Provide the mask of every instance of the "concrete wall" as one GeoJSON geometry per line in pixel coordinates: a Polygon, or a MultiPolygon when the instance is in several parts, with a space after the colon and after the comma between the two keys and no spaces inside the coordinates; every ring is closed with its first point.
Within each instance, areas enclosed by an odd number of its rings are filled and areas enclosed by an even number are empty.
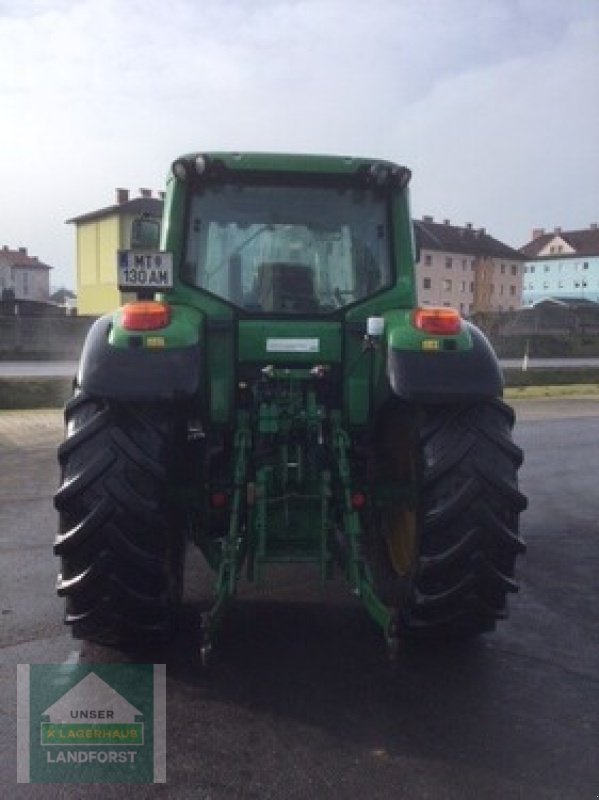
{"type": "Polygon", "coordinates": [[[0,316],[0,359],[7,360],[36,359],[77,360],[87,333],[96,317],[50,317],[0,316]]]}
{"type": "Polygon", "coordinates": [[[505,358],[522,357],[525,351],[532,357],[599,357],[599,304],[575,307],[548,302],[544,302],[532,308],[526,308],[513,313],[493,314],[475,314],[472,321],[481,328],[489,338],[498,355],[505,358]]]}

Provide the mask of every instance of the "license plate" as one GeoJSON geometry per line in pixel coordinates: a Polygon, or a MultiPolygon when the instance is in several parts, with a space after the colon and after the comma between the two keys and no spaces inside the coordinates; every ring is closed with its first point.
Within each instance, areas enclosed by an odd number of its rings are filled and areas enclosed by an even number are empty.
{"type": "Polygon", "coordinates": [[[173,287],[173,263],[172,254],[167,252],[147,251],[139,251],[118,251],[118,285],[120,290],[133,290],[146,288],[159,290],[173,287]]]}

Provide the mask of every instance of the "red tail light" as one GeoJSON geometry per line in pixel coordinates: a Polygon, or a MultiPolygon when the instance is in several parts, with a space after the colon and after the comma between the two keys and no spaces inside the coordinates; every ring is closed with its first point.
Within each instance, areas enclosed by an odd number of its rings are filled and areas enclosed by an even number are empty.
{"type": "Polygon", "coordinates": [[[214,492],[211,496],[211,504],[213,508],[222,508],[226,505],[227,501],[227,494],[224,492],[214,492]]]}
{"type": "Polygon", "coordinates": [[[448,335],[460,333],[461,325],[461,318],[459,312],[453,308],[443,307],[432,307],[428,308],[417,308],[413,313],[413,323],[416,328],[430,334],[437,335],[448,335]]]}
{"type": "Polygon", "coordinates": [[[356,492],[352,495],[351,500],[352,506],[354,510],[361,510],[365,506],[366,502],[366,498],[363,492],[356,492]]]}
{"type": "Polygon", "coordinates": [[[127,330],[137,331],[154,330],[166,327],[170,323],[171,311],[169,304],[153,301],[139,301],[126,304],[122,310],[122,325],[127,330]]]}

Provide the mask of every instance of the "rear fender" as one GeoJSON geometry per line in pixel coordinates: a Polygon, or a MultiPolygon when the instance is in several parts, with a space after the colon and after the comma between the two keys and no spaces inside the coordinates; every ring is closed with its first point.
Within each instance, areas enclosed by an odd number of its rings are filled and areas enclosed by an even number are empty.
{"type": "Polygon", "coordinates": [[[425,349],[423,345],[424,340],[419,331],[420,343],[412,337],[411,348],[393,347],[394,337],[400,345],[403,337],[393,336],[391,330],[388,334],[387,375],[393,393],[401,399],[411,402],[442,403],[463,401],[502,396],[504,384],[503,376],[496,356],[488,340],[478,328],[470,323],[462,320],[462,329],[451,348],[447,347],[448,337],[436,337],[439,342],[438,349],[425,349]]]}
{"type": "Polygon", "coordinates": [[[152,331],[125,331],[121,325],[121,311],[106,315],[97,320],[88,333],[82,351],[76,380],[78,387],[89,394],[119,401],[171,401],[188,399],[199,394],[202,368],[201,334],[203,315],[193,309],[172,307],[172,321],[166,328],[152,331]]]}

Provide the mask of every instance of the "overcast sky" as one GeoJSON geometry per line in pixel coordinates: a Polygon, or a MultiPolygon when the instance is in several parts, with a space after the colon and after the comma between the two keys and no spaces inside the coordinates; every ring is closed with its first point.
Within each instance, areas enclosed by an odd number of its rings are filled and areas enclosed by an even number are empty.
{"type": "Polygon", "coordinates": [[[74,286],[74,228],[64,224],[67,218],[114,203],[114,187],[161,189],[169,163],[181,153],[214,149],[314,152],[384,157],[412,168],[412,213],[485,227],[491,234],[517,248],[527,241],[532,227],[582,228],[599,221],[599,0],[261,0],[0,0],[0,245],[23,246],[53,267],[52,286],[74,286]]]}

